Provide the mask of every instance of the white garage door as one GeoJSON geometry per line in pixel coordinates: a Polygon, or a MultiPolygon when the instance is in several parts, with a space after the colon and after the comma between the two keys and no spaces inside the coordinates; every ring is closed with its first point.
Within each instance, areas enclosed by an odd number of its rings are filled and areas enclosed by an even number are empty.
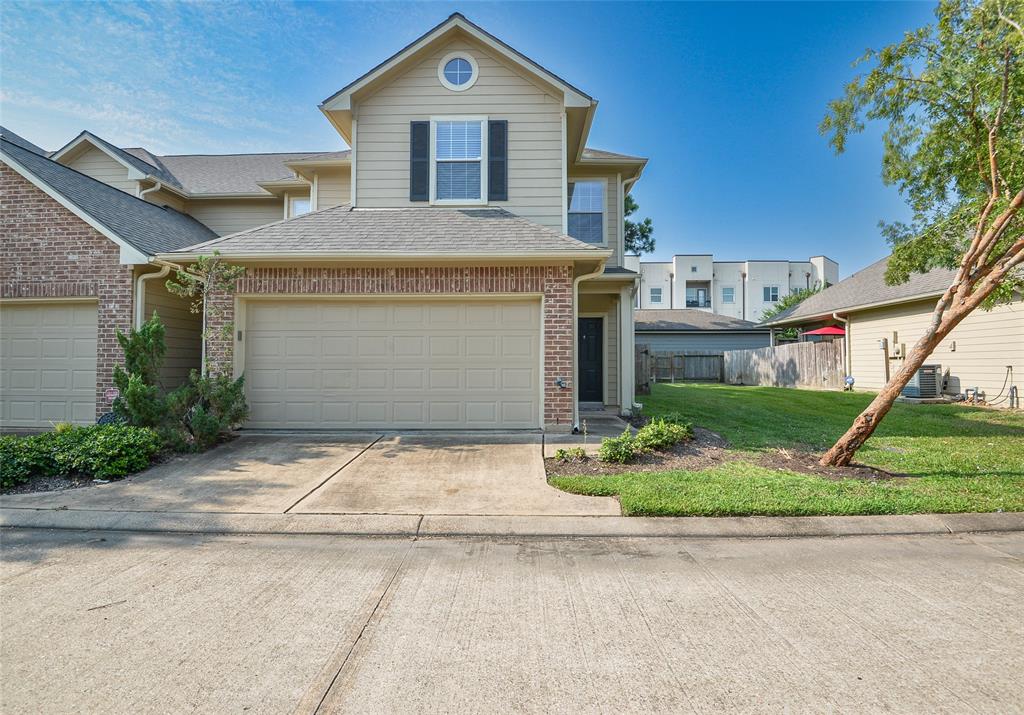
{"type": "Polygon", "coordinates": [[[4,427],[49,427],[54,423],[64,421],[87,424],[95,421],[96,362],[97,354],[97,308],[95,303],[0,303],[0,423],[4,427]]]}
{"type": "Polygon", "coordinates": [[[251,412],[249,427],[280,428],[534,428],[540,424],[540,300],[433,301],[413,300],[365,301],[251,301],[247,302],[244,369],[251,412]]]}

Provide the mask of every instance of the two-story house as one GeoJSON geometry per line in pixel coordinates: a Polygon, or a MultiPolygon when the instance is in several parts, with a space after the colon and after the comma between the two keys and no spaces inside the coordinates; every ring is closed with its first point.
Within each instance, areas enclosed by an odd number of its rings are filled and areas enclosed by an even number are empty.
{"type": "Polygon", "coordinates": [[[636,307],[644,309],[696,309],[753,322],[760,322],[765,311],[776,305],[781,298],[798,290],[833,285],[838,282],[839,264],[824,255],[814,256],[805,261],[772,260],[717,261],[709,254],[677,254],[669,261],[642,261],[636,256],[626,256],[625,265],[640,274],[640,288],[636,297],[636,307]]]}
{"type": "Polygon", "coordinates": [[[6,132],[0,142],[1,216],[5,237],[0,275],[4,386],[3,426],[43,427],[55,420],[85,421],[108,410],[114,396],[109,375],[121,356],[114,335],[157,309],[168,324],[169,381],[179,380],[204,354],[212,370],[245,376],[253,428],[540,428],[569,430],[578,423],[580,406],[626,410],[633,402],[633,305],[639,275],[623,266],[623,198],[640,176],[647,160],[586,147],[597,101],[457,13],[325,100],[319,107],[352,151],[208,156],[158,156],[140,148],[122,148],[86,132],[52,155],[6,132]],[[233,295],[208,295],[220,304],[231,337],[219,331],[202,348],[196,319],[162,285],[174,269],[213,251],[248,269],[233,295]]]}

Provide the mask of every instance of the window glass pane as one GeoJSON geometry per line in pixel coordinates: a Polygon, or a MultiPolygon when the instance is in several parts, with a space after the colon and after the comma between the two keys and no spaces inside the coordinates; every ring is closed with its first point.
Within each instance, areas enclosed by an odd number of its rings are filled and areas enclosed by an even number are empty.
{"type": "Polygon", "coordinates": [[[603,208],[603,198],[604,182],[570,182],[569,187],[569,212],[601,212],[603,208]]]}
{"type": "Polygon", "coordinates": [[[460,58],[454,58],[445,65],[444,72],[445,77],[452,85],[461,85],[469,81],[472,75],[472,68],[470,64],[466,59],[460,58]]]}
{"type": "Polygon", "coordinates": [[[723,303],[734,303],[734,288],[723,288],[722,293],[723,303]]]}
{"type": "Polygon", "coordinates": [[[662,288],[651,288],[650,291],[650,299],[652,303],[660,303],[662,299],[662,288]]]}
{"type": "Polygon", "coordinates": [[[481,138],[481,123],[477,121],[443,121],[436,124],[436,160],[471,159],[480,159],[482,147],[481,138]]]}
{"type": "Polygon", "coordinates": [[[449,199],[453,200],[468,199],[477,200],[481,198],[481,166],[479,162],[438,162],[436,172],[436,198],[442,200],[449,199]]]}
{"type": "Polygon", "coordinates": [[[311,207],[309,199],[291,199],[291,216],[298,216],[309,212],[311,207]]]}
{"type": "Polygon", "coordinates": [[[568,235],[581,241],[589,243],[603,243],[603,215],[600,213],[570,213],[568,217],[568,235]]]}

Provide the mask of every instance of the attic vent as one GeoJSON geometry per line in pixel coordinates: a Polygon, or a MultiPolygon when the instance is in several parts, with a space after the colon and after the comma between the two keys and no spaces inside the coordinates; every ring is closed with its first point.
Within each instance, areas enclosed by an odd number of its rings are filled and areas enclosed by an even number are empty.
{"type": "Polygon", "coordinates": [[[941,365],[932,364],[921,366],[901,392],[902,396],[916,398],[936,398],[941,396],[942,377],[941,372],[941,365]]]}

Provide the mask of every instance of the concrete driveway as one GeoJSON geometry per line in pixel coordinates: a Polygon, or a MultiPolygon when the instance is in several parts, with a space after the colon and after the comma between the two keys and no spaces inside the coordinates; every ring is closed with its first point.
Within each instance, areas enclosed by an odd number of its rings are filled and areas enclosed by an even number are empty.
{"type": "Polygon", "coordinates": [[[229,513],[526,515],[548,516],[617,515],[621,512],[615,499],[569,495],[546,484],[540,434],[440,433],[381,434],[353,433],[329,435],[246,435],[204,454],[178,457],[128,479],[106,485],[68,491],[7,496],[0,501],[3,507],[141,512],[206,512],[229,513]]]}

